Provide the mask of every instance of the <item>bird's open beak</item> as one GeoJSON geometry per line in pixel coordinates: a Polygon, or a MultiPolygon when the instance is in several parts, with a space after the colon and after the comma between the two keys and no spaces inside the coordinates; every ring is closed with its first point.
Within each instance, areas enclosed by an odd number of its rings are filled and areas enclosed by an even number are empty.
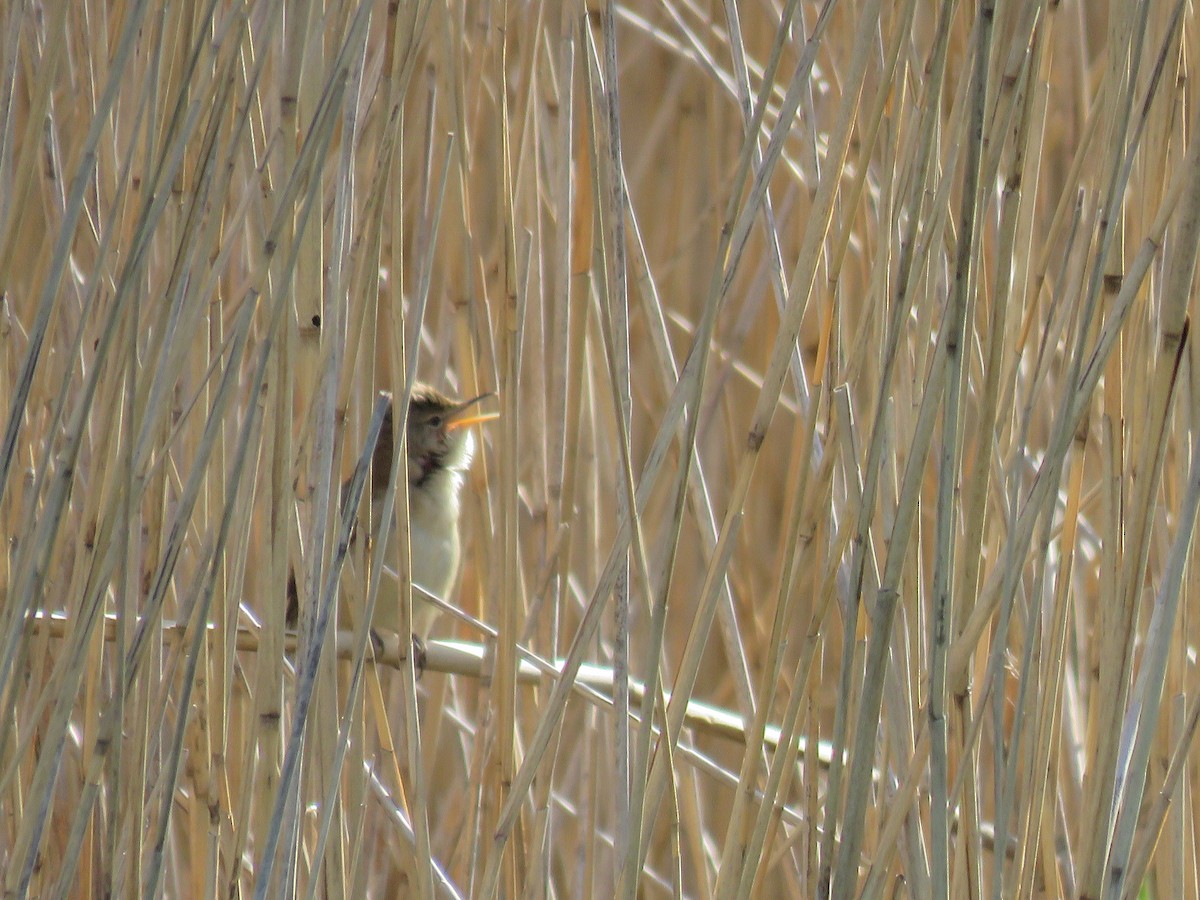
{"type": "Polygon", "coordinates": [[[476,413],[472,412],[473,407],[482,401],[497,396],[493,393],[489,392],[463,402],[454,407],[446,416],[446,430],[450,431],[499,418],[499,413],[494,411],[490,412],[476,413]]]}

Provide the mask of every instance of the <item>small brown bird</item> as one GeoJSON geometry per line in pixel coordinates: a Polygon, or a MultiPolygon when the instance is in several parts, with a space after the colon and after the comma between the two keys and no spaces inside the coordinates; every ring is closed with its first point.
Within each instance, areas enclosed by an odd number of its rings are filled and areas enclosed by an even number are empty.
{"type": "MultiPolygon", "coordinates": [[[[468,426],[497,418],[499,413],[474,413],[475,406],[494,395],[489,392],[465,401],[456,400],[421,382],[413,386],[407,422],[410,560],[413,582],[441,599],[447,599],[456,579],[461,555],[459,529],[461,489],[474,453],[474,438],[468,426]]],[[[372,535],[377,535],[382,527],[383,503],[390,479],[394,449],[394,408],[389,398],[382,429],[373,454],[371,481],[372,535]]],[[[399,632],[401,616],[399,595],[385,583],[378,598],[372,622],[373,631],[399,632]]],[[[423,653],[420,638],[429,635],[440,609],[414,591],[412,629],[419,664],[423,653]]],[[[298,619],[298,599],[293,575],[289,580],[287,622],[294,626],[298,619]]],[[[350,481],[342,484],[341,499],[344,505],[350,481]]]]}
{"type": "MultiPolygon", "coordinates": [[[[486,393],[465,401],[455,400],[424,384],[418,383],[413,386],[407,421],[410,561],[413,582],[442,599],[447,599],[457,575],[461,555],[459,529],[461,489],[474,453],[474,439],[469,426],[498,417],[497,413],[474,413],[477,404],[494,395],[486,393]]],[[[380,437],[374,452],[372,470],[372,534],[380,531],[384,496],[389,484],[394,447],[393,407],[389,403],[380,437]]],[[[398,596],[386,591],[378,597],[372,627],[399,632],[401,617],[398,596]]],[[[418,638],[429,634],[437,617],[439,608],[413,593],[413,632],[418,638]]]]}

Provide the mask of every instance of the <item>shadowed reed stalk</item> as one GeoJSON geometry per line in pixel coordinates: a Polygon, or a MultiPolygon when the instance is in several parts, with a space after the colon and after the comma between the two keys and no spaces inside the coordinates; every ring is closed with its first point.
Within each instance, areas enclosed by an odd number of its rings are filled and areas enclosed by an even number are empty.
{"type": "Polygon", "coordinates": [[[1190,896],[1199,891],[1194,827],[1197,623],[1188,601],[1200,588],[1191,550],[1200,495],[1197,347],[1189,326],[1200,232],[1200,153],[1191,67],[1200,31],[1188,4],[829,0],[775,4],[243,3],[48,2],[0,11],[0,716],[0,871],[6,896],[485,896],[573,897],[1190,896]],[[357,502],[342,510],[336,488],[350,472],[361,488],[382,421],[379,390],[404,398],[417,378],[462,397],[497,391],[502,417],[482,428],[463,496],[463,566],[418,679],[406,637],[367,631],[375,604],[410,606],[407,479],[379,497],[397,539],[350,539],[357,502]],[[298,634],[284,630],[289,571],[302,607],[298,634]]]}

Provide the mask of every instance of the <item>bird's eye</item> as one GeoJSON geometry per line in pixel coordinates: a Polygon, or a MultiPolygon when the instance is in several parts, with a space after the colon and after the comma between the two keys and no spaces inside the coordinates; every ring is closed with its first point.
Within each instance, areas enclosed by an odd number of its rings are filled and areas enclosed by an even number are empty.
{"type": "Polygon", "coordinates": [[[429,423],[432,427],[436,429],[442,426],[443,419],[441,415],[434,415],[429,419],[429,423]]]}

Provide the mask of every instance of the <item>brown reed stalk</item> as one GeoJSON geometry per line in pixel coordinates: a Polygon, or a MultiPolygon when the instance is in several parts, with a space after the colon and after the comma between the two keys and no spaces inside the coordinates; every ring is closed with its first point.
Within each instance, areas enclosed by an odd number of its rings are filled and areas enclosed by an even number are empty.
{"type": "Polygon", "coordinates": [[[0,7],[0,710],[0,875],[6,896],[995,896],[1191,896],[1197,892],[1195,591],[1197,349],[1190,328],[1196,253],[1195,14],[1187,4],[875,2],[462,3],[50,2],[0,7]],[[407,482],[382,498],[399,522],[395,541],[350,544],[337,486],[368,461],[380,390],[402,398],[415,378],[462,395],[497,390],[503,417],[481,429],[464,496],[464,567],[418,679],[405,638],[368,636],[370,603],[408,603],[407,482]],[[298,633],[284,628],[289,571],[304,609],[298,633]]]}

